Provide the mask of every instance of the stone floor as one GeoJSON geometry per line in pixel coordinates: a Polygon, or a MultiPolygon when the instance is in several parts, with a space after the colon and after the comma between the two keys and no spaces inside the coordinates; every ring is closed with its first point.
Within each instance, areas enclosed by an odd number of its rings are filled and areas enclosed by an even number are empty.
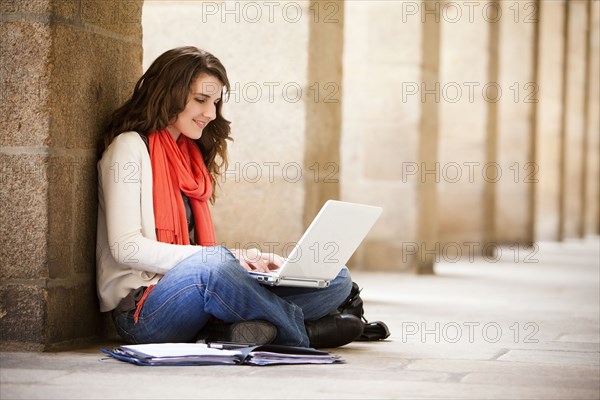
{"type": "Polygon", "coordinates": [[[347,363],[338,365],[253,367],[245,366],[177,367],[140,367],[105,359],[98,349],[100,345],[56,353],[2,353],[0,361],[0,399],[169,398],[262,398],[411,399],[415,398],[498,399],[600,399],[599,240],[594,238],[585,241],[559,244],[541,244],[535,250],[505,248],[499,261],[478,259],[455,262],[443,261],[437,267],[437,276],[419,276],[354,272],[354,277],[363,287],[367,318],[387,322],[393,335],[385,342],[367,343],[356,342],[333,351],[345,359],[347,363]]]}

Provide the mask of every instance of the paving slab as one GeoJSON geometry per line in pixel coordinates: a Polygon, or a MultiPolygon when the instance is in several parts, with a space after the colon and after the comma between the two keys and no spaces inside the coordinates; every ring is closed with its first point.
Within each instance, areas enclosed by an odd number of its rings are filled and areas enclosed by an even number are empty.
{"type": "Polygon", "coordinates": [[[499,358],[499,360],[506,361],[527,362],[539,364],[544,363],[586,365],[598,365],[600,361],[600,354],[596,351],[592,352],[586,351],[567,351],[545,350],[510,350],[499,358]]]}

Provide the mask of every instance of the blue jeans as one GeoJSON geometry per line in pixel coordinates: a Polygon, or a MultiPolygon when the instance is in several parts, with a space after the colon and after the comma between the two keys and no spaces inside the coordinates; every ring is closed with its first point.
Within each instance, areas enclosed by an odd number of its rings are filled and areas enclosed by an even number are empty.
{"type": "Polygon", "coordinates": [[[315,289],[288,287],[269,287],[261,284],[251,277],[229,250],[222,246],[206,247],[181,262],[163,276],[147,297],[142,307],[137,324],[133,318],[134,310],[123,312],[113,317],[119,335],[125,340],[132,343],[183,342],[194,341],[198,333],[206,324],[211,316],[228,323],[251,320],[265,320],[276,326],[278,333],[274,343],[286,345],[308,347],[310,342],[303,321],[316,320],[336,310],[350,293],[352,281],[347,268],[343,268],[327,288],[315,289]]]}

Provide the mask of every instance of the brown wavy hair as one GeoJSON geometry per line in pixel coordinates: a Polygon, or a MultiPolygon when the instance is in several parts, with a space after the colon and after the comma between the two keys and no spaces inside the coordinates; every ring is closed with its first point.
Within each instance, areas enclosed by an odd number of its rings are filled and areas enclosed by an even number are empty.
{"type": "MultiPolygon", "coordinates": [[[[229,93],[230,84],[224,67],[217,57],[203,50],[190,46],[171,49],[159,56],[137,82],[131,98],[113,113],[99,147],[100,154],[108,147],[115,137],[124,132],[135,131],[146,136],[158,130],[165,129],[178,114],[183,111],[189,99],[192,84],[200,74],[208,74],[219,80],[223,86],[222,98],[225,91],[229,93]]],[[[216,118],[205,127],[201,138],[196,141],[200,149],[214,185],[222,170],[227,170],[227,140],[232,140],[230,126],[231,122],[225,119],[222,114],[222,100],[216,104],[216,118]]],[[[215,201],[215,190],[210,201],[215,201]]]]}

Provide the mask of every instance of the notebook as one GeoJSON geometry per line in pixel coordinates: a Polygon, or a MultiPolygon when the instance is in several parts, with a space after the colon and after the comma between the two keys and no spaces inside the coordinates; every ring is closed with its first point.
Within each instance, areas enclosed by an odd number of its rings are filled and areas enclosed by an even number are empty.
{"type": "Polygon", "coordinates": [[[233,349],[224,349],[217,343],[206,344],[198,343],[158,343],[156,344],[145,344],[120,346],[108,349],[100,348],[102,352],[118,360],[142,366],[189,366],[212,365],[255,365],[259,366],[283,364],[332,364],[345,362],[342,358],[324,351],[314,349],[270,344],[266,345],[250,345],[237,346],[233,349]]]}
{"type": "Polygon", "coordinates": [[[382,207],[332,200],[328,200],[323,206],[300,239],[286,258],[284,263],[280,268],[269,273],[250,271],[249,274],[263,284],[273,286],[290,286],[316,288],[324,288],[328,286],[331,280],[335,278],[351,257],[382,213],[382,207]]]}

